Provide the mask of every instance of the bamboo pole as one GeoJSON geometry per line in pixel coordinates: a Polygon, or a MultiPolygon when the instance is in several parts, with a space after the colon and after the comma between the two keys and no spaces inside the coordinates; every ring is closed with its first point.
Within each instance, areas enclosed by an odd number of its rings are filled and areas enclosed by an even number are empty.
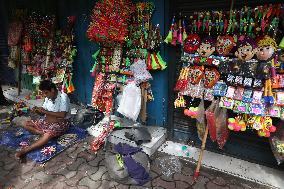
{"type": "Polygon", "coordinates": [[[205,150],[206,142],[208,134],[209,129],[207,125],[206,128],[204,135],[203,134],[202,144],[198,160],[196,169],[193,176],[194,181],[196,181],[199,175],[201,165],[204,151],[205,150]]]}

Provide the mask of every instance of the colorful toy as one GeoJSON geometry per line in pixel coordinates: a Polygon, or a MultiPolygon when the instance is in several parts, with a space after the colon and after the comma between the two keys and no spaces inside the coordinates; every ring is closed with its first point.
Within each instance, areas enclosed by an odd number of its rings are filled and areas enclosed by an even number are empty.
{"type": "Polygon", "coordinates": [[[195,119],[196,118],[198,114],[198,109],[199,111],[198,107],[191,107],[188,109],[184,109],[184,115],[188,116],[195,119]]]}
{"type": "Polygon", "coordinates": [[[189,53],[195,53],[199,47],[200,45],[201,40],[199,36],[200,35],[194,34],[190,34],[190,36],[189,34],[184,42],[184,44],[183,48],[184,52],[189,53]]]}
{"type": "Polygon", "coordinates": [[[208,38],[204,38],[201,43],[197,50],[198,54],[202,57],[209,57],[213,54],[215,50],[215,46],[216,42],[212,37],[206,37],[208,38]]]}
{"type": "Polygon", "coordinates": [[[186,105],[186,104],[185,100],[183,96],[177,96],[179,97],[175,100],[174,104],[175,108],[178,108],[183,107],[183,109],[186,105]]]}
{"type": "Polygon", "coordinates": [[[218,36],[217,38],[216,49],[219,54],[223,56],[224,56],[228,55],[233,48],[236,44],[235,40],[232,36],[226,35],[222,36],[218,36]]]}
{"type": "Polygon", "coordinates": [[[240,118],[241,117],[237,117],[235,118],[229,118],[228,121],[228,127],[230,130],[237,131],[246,131],[246,125],[245,121],[240,118]]]}
{"type": "Polygon", "coordinates": [[[274,57],[277,50],[277,45],[274,39],[273,39],[268,36],[264,36],[264,37],[258,40],[257,45],[258,46],[256,55],[259,61],[259,64],[257,68],[258,78],[259,79],[265,79],[264,95],[263,98],[264,102],[270,105],[274,103],[274,98],[272,92],[272,84],[271,77],[275,77],[275,74],[271,74],[275,72],[275,61],[274,57]]]}

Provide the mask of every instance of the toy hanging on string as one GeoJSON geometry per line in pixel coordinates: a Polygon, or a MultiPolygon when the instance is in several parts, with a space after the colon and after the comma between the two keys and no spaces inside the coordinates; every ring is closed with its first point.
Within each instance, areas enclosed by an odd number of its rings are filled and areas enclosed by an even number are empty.
{"type": "Polygon", "coordinates": [[[186,106],[186,102],[183,96],[177,96],[179,97],[175,100],[174,104],[175,108],[182,108],[180,107],[185,108],[186,106]]]}
{"type": "Polygon", "coordinates": [[[127,35],[128,35],[128,29],[127,27],[131,17],[131,15],[135,8],[131,1],[127,0],[119,0],[121,1],[113,0],[107,1],[100,1],[96,3],[94,8],[92,12],[91,21],[87,31],[87,37],[92,41],[104,44],[106,46],[110,46],[116,43],[124,43],[127,35]]]}
{"type": "Polygon", "coordinates": [[[173,36],[173,34],[175,30],[175,15],[172,19],[171,26],[167,36],[165,40],[163,41],[168,44],[173,42],[175,40],[173,36]]]}
{"type": "Polygon", "coordinates": [[[162,58],[160,54],[160,50],[161,38],[159,25],[156,26],[151,28],[150,32],[149,30],[149,35],[147,41],[147,60],[146,58],[147,65],[147,69],[150,70],[163,70],[167,67],[166,64],[166,63],[162,58]]]}
{"type": "Polygon", "coordinates": [[[277,52],[277,45],[274,39],[273,39],[268,36],[264,36],[264,37],[258,40],[257,45],[258,46],[256,55],[259,62],[258,61],[257,74],[258,72],[257,78],[260,79],[265,80],[264,93],[263,99],[266,104],[270,105],[274,103],[274,98],[272,92],[272,79],[275,78],[276,74],[275,67],[275,62],[274,55],[275,57],[275,52],[277,52]]]}
{"type": "Polygon", "coordinates": [[[91,75],[93,78],[96,74],[97,67],[98,65],[97,56],[99,55],[100,51],[100,49],[98,49],[92,56],[93,61],[94,59],[94,64],[91,70],[90,69],[91,75]]]}

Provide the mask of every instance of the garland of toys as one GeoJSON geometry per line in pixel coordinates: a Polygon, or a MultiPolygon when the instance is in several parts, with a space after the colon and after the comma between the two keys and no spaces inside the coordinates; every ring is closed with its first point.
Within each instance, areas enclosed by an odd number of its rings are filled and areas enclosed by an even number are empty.
{"type": "MultiPolygon", "coordinates": [[[[92,69],[90,70],[91,74],[95,79],[92,95],[91,103],[93,107],[103,112],[110,116],[114,111],[117,111],[122,115],[136,121],[139,115],[142,122],[146,122],[146,103],[153,99],[150,83],[147,82],[152,79],[149,70],[162,70],[166,68],[166,64],[160,54],[160,46],[162,42],[159,25],[153,26],[151,23],[151,18],[155,7],[153,2],[145,2],[133,3],[129,0],[109,1],[101,1],[96,3],[93,9],[91,17],[91,21],[87,31],[87,36],[90,41],[99,43],[100,48],[91,55],[94,62],[92,69]],[[121,95],[121,99],[117,109],[115,110],[115,99],[117,95],[118,89],[120,89],[121,95]],[[132,108],[128,107],[131,100],[132,108]]],[[[111,120],[109,120],[108,126],[102,134],[93,141],[92,146],[93,151],[97,151],[107,136],[113,129],[111,120]]]]}
{"type": "MultiPolygon", "coordinates": [[[[42,78],[40,77],[45,77],[45,79],[52,79],[54,83],[58,84],[62,90],[67,93],[73,93],[75,89],[72,80],[72,70],[73,72],[72,64],[76,55],[76,49],[73,45],[74,41],[74,37],[73,30],[76,19],[76,17],[72,16],[68,17],[66,27],[62,29],[55,28],[56,23],[55,16],[42,15],[33,11],[27,18],[23,24],[18,26],[23,26],[23,29],[21,30],[12,23],[8,35],[13,36],[12,32],[16,30],[16,37],[10,39],[11,49],[13,49],[15,44],[22,44],[21,59],[24,66],[23,72],[33,76],[33,82],[36,86],[36,91],[31,95],[26,97],[29,99],[37,99],[41,97],[38,93],[37,85],[42,78]],[[23,36],[18,43],[16,43],[18,39],[18,35],[23,36]]],[[[8,62],[13,62],[16,56],[14,50],[11,55],[8,62]]]]}
{"type": "MultiPolygon", "coordinates": [[[[159,26],[152,26],[151,19],[154,9],[154,4],[149,2],[142,2],[134,4],[127,0],[120,0],[117,6],[116,1],[100,1],[96,3],[92,12],[91,21],[87,31],[87,35],[90,41],[100,43],[100,49],[94,52],[92,56],[94,64],[90,71],[92,76],[96,78],[94,85],[92,96],[92,106],[108,114],[111,112],[114,101],[113,101],[115,89],[123,86],[134,80],[138,84],[145,82],[152,78],[147,70],[162,70],[166,68],[166,64],[160,54],[161,39],[159,26]]],[[[149,85],[142,85],[147,87],[146,92],[143,93],[147,101],[152,100],[152,92],[149,85]]]]}

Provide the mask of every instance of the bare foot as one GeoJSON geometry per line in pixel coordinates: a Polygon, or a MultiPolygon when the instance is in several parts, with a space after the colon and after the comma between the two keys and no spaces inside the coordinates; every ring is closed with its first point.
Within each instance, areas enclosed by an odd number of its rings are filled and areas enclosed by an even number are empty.
{"type": "Polygon", "coordinates": [[[17,160],[21,163],[24,163],[25,159],[25,152],[22,150],[20,151],[16,153],[15,152],[15,156],[16,160],[17,160]]]}

